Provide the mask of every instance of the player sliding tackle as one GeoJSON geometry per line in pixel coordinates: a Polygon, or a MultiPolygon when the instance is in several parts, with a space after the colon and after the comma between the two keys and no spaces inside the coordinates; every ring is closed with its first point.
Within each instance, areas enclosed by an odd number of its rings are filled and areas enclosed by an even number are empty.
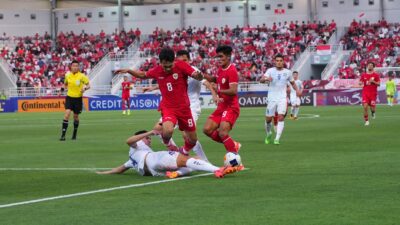
{"type": "Polygon", "coordinates": [[[175,60],[175,54],[173,50],[168,48],[163,48],[159,55],[160,65],[146,72],[127,69],[116,70],[116,74],[124,73],[128,73],[133,76],[142,79],[148,79],[152,78],[157,80],[162,97],[159,109],[161,111],[162,119],[162,137],[165,145],[169,145],[172,137],[175,125],[178,124],[180,130],[184,131],[186,137],[184,146],[178,150],[183,154],[188,155],[189,151],[195,146],[197,142],[196,125],[192,116],[187,92],[188,86],[188,76],[201,81],[203,78],[201,72],[195,70],[186,62],[179,60],[175,60]]]}
{"type": "MultiPolygon", "coordinates": [[[[200,81],[189,77],[188,80],[188,94],[190,103],[190,107],[193,118],[195,123],[196,123],[201,113],[201,105],[200,100],[201,84],[205,85],[212,93],[214,99],[218,98],[217,94],[208,81],[204,80],[200,81]]],[[[199,141],[198,140],[196,144],[193,148],[194,153],[202,159],[208,162],[208,160],[199,141]]],[[[176,53],[177,60],[181,60],[185,62],[190,63],[190,55],[188,51],[185,50],[181,50],[176,53]]],[[[153,129],[154,130],[162,132],[162,117],[155,125],[153,129]]],[[[153,91],[159,89],[159,85],[155,85],[155,86],[143,88],[143,92],[149,91],[153,91]]],[[[167,145],[168,149],[173,150],[177,147],[175,143],[171,137],[170,145],[167,145]]],[[[185,140],[186,138],[184,131],[182,134],[185,140]]],[[[198,69],[193,66],[191,67],[198,71],[198,69]]]]}
{"type": "Polygon", "coordinates": [[[275,67],[268,69],[264,75],[260,80],[261,83],[265,83],[269,84],[268,93],[268,103],[266,111],[266,120],[265,127],[267,135],[265,139],[265,143],[268,144],[272,143],[272,120],[276,112],[278,112],[278,119],[277,130],[275,139],[273,143],[276,145],[280,145],[280,138],[282,134],[284,127],[284,120],[287,108],[287,87],[288,81],[296,92],[297,96],[301,97],[301,93],[294,81],[291,70],[284,68],[284,59],[282,55],[278,54],[274,57],[275,63],[275,67]]]}
{"type": "Polygon", "coordinates": [[[126,142],[130,148],[128,161],[122,165],[107,171],[99,171],[98,174],[121,174],[131,168],[141,175],[144,176],[166,176],[169,178],[175,178],[181,176],[187,175],[192,171],[205,171],[214,173],[215,177],[220,178],[224,177],[224,175],[236,172],[241,168],[237,167],[228,166],[219,168],[206,161],[187,156],[174,151],[162,151],[154,152],[151,148],[151,136],[156,134],[156,131],[147,131],[143,130],[137,132],[132,136],[128,138],[126,142]]]}

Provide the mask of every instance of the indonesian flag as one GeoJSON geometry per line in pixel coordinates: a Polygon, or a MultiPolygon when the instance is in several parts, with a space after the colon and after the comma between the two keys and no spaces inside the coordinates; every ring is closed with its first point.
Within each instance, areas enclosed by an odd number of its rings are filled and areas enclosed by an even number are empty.
{"type": "Polygon", "coordinates": [[[363,12],[361,13],[360,13],[358,17],[361,18],[365,16],[365,13],[363,12]]]}
{"type": "Polygon", "coordinates": [[[318,55],[327,55],[331,54],[331,45],[318,45],[316,48],[317,51],[316,51],[318,55]]]}
{"type": "Polygon", "coordinates": [[[276,14],[285,14],[285,9],[275,9],[274,12],[276,14]]]}

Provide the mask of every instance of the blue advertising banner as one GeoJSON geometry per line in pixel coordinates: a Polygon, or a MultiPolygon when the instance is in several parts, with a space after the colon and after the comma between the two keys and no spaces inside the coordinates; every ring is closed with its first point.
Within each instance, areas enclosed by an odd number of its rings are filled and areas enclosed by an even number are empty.
{"type": "MultiPolygon", "coordinates": [[[[89,99],[89,111],[115,110],[122,110],[122,100],[119,96],[111,95],[100,95],[98,96],[91,96],[89,99]]],[[[141,94],[130,98],[130,109],[134,110],[155,109],[159,108],[160,100],[160,95],[148,94],[141,94]]]]}
{"type": "Polygon", "coordinates": [[[11,112],[16,112],[18,108],[18,98],[9,98],[11,99],[4,100],[0,100],[0,113],[11,112]]]}

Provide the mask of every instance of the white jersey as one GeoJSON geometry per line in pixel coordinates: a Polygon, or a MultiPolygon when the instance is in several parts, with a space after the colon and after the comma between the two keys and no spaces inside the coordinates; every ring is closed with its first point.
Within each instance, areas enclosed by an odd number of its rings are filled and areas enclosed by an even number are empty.
{"type": "Polygon", "coordinates": [[[201,108],[200,98],[201,86],[203,82],[204,81],[199,81],[193,78],[189,77],[188,80],[188,95],[190,103],[190,108],[193,110],[200,110],[201,108]]]}
{"type": "MultiPolygon", "coordinates": [[[[298,90],[302,90],[303,88],[303,86],[302,81],[298,80],[296,80],[294,81],[296,86],[297,86],[298,90]]],[[[296,92],[292,86],[292,85],[289,84],[291,89],[291,92],[290,93],[291,97],[297,97],[297,96],[296,92]]]]}
{"type": "Polygon", "coordinates": [[[278,70],[275,67],[268,69],[264,75],[264,76],[268,78],[271,76],[272,80],[269,85],[268,94],[268,102],[277,101],[286,101],[287,97],[287,86],[288,82],[291,82],[295,80],[293,80],[292,71],[291,71],[287,69],[278,70]]]}
{"type": "MultiPolygon", "coordinates": [[[[200,95],[201,89],[201,85],[206,81],[199,81],[191,77],[189,77],[188,80],[188,95],[190,103],[190,107],[192,111],[201,111],[200,95]]],[[[197,71],[199,71],[199,69],[193,66],[192,67],[193,69],[197,71]]]]}
{"type": "Polygon", "coordinates": [[[129,160],[123,165],[127,168],[131,168],[136,171],[141,175],[143,176],[145,173],[144,168],[146,155],[153,152],[153,150],[142,141],[137,141],[135,149],[134,147],[130,147],[129,156],[129,160]]]}

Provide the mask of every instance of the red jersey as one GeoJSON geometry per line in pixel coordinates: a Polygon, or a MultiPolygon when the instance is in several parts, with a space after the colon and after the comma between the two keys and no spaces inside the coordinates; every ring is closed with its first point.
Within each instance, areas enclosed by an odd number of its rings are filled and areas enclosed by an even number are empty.
{"type": "Polygon", "coordinates": [[[189,76],[191,76],[195,71],[189,64],[183,61],[178,60],[174,62],[174,65],[170,74],[166,73],[161,65],[155,67],[147,72],[146,75],[148,78],[152,78],[157,80],[161,94],[162,98],[160,105],[160,110],[164,107],[168,108],[179,109],[186,108],[190,108],[190,104],[187,92],[188,85],[187,81],[189,76]]]}
{"type": "Polygon", "coordinates": [[[364,93],[373,94],[377,94],[377,91],[378,85],[369,83],[372,77],[375,82],[380,82],[379,74],[378,74],[374,72],[370,74],[367,73],[363,73],[360,78],[360,82],[364,83],[363,84],[363,95],[364,93]]]}
{"type": "Polygon", "coordinates": [[[125,83],[125,81],[121,83],[122,87],[122,95],[126,95],[129,96],[130,94],[130,87],[131,83],[127,81],[125,83]]]}
{"type": "Polygon", "coordinates": [[[238,95],[237,94],[232,96],[220,93],[221,90],[226,90],[230,88],[228,84],[238,83],[238,78],[239,80],[238,74],[236,68],[233,64],[230,64],[226,69],[220,68],[222,67],[219,68],[216,76],[218,89],[218,96],[223,99],[223,102],[222,102],[218,104],[222,104],[222,106],[235,108],[239,109],[238,95]]]}

